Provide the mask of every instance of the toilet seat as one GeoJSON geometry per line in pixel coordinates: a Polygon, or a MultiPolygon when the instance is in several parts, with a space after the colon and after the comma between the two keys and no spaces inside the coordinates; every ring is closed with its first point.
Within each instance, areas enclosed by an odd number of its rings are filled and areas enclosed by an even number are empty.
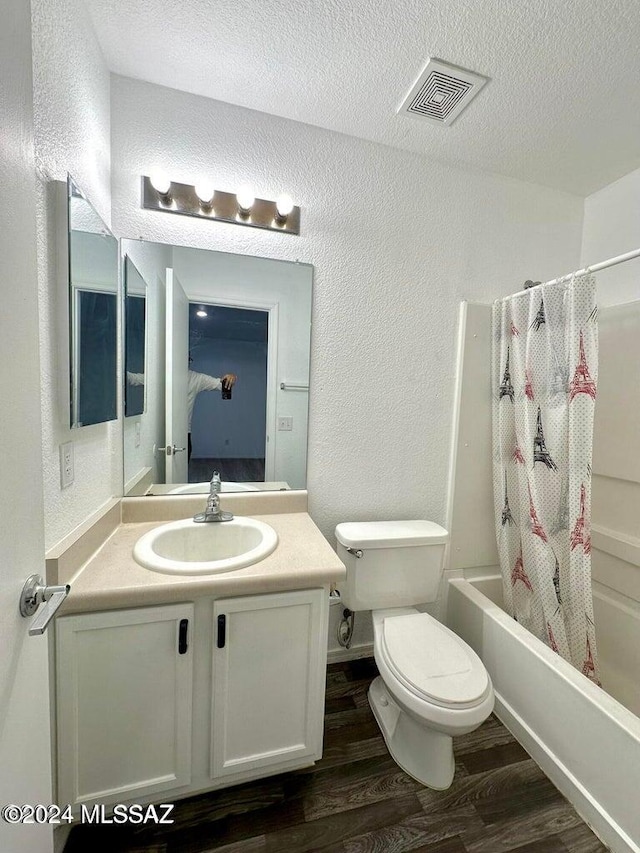
{"type": "Polygon", "coordinates": [[[415,612],[407,615],[386,616],[383,621],[379,649],[389,670],[408,691],[421,700],[443,708],[456,709],[472,708],[483,702],[491,688],[487,673],[481,660],[467,644],[445,626],[426,613],[415,612]]]}

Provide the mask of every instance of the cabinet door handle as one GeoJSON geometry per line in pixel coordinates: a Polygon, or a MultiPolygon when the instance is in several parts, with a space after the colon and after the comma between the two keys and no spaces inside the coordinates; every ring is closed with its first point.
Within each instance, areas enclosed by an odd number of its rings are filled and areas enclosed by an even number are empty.
{"type": "Polygon", "coordinates": [[[188,649],[188,619],[181,619],[179,625],[178,651],[181,656],[186,653],[188,649]]]}
{"type": "Polygon", "coordinates": [[[219,615],[217,619],[217,646],[219,649],[224,648],[226,640],[226,615],[219,615]]]}

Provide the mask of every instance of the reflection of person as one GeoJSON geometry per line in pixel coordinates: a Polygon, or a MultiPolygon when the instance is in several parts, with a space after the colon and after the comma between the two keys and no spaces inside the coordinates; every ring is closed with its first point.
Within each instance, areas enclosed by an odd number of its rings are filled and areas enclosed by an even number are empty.
{"type": "Polygon", "coordinates": [[[203,391],[230,390],[236,382],[237,378],[236,374],[228,373],[219,378],[189,370],[188,373],[188,394],[187,398],[188,412],[188,460],[190,460],[192,452],[192,447],[191,428],[193,411],[197,395],[203,391]]]}

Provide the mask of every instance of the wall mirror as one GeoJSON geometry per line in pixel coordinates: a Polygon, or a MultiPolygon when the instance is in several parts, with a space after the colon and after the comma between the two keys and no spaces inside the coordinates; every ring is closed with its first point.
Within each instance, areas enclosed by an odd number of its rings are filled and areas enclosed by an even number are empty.
{"type": "Polygon", "coordinates": [[[117,362],[118,272],[119,258],[118,243],[70,175],[67,181],[67,231],[70,349],[71,427],[81,427],[117,419],[117,362]]]}
{"type": "Polygon", "coordinates": [[[124,495],[147,495],[207,493],[212,472],[219,471],[225,491],[300,489],[306,487],[306,467],[313,267],[305,264],[124,239],[121,247],[146,283],[147,358],[143,372],[147,403],[143,413],[124,419],[124,495]]]}
{"type": "Polygon", "coordinates": [[[124,321],[124,410],[125,418],[143,414],[145,407],[145,362],[146,340],[146,284],[142,276],[129,256],[125,255],[123,267],[124,321]]]}

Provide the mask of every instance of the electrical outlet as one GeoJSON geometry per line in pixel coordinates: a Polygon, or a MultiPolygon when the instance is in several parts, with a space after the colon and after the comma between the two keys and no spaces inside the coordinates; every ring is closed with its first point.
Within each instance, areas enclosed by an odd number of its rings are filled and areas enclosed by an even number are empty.
{"type": "Polygon", "coordinates": [[[74,480],[74,461],[73,442],[70,441],[60,445],[60,466],[61,488],[65,488],[71,485],[74,480]]]}
{"type": "Polygon", "coordinates": [[[139,420],[135,424],[135,447],[139,447],[141,442],[141,425],[139,420]]]}
{"type": "Polygon", "coordinates": [[[278,431],[292,431],[293,427],[293,416],[278,416],[278,431]]]}

